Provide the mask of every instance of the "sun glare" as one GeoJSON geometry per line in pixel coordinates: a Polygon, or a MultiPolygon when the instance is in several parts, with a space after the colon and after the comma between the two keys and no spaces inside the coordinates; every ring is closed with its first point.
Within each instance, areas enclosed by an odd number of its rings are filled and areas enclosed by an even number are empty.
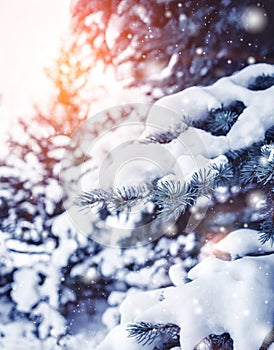
{"type": "Polygon", "coordinates": [[[33,103],[42,103],[49,91],[50,85],[46,78],[43,70],[57,54],[60,43],[60,38],[62,33],[65,29],[68,22],[68,2],[65,0],[49,0],[45,1],[41,0],[12,0],[8,1],[4,0],[0,0],[0,45],[1,49],[0,64],[0,74],[1,78],[0,85],[1,104],[0,113],[0,134],[3,134],[8,126],[11,119],[15,119],[19,115],[24,116],[29,114],[32,108],[33,103]]]}

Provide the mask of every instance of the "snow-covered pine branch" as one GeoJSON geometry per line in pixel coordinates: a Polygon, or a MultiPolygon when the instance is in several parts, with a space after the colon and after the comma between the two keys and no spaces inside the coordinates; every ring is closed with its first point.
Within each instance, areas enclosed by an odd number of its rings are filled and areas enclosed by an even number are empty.
{"type": "Polygon", "coordinates": [[[263,246],[258,240],[257,232],[253,230],[243,229],[231,233],[216,245],[216,249],[230,253],[232,261],[225,261],[213,256],[208,257],[188,272],[188,282],[183,281],[177,286],[133,294],[127,297],[120,306],[121,320],[120,325],[113,329],[97,350],[115,350],[132,349],[136,350],[171,349],[160,341],[164,326],[172,325],[165,334],[166,339],[169,335],[170,329],[177,332],[181,348],[186,350],[203,349],[210,345],[212,349],[231,349],[238,350],[247,349],[252,350],[267,349],[271,342],[271,337],[274,321],[273,317],[274,313],[273,281],[274,271],[274,249],[269,242],[263,246]]]}
{"type": "MultiPolygon", "coordinates": [[[[126,212],[128,216],[133,208],[141,203],[145,206],[153,204],[154,210],[154,215],[176,220],[182,214],[202,196],[210,197],[219,186],[234,186],[254,184],[264,192],[267,198],[266,202],[267,212],[264,217],[269,219],[269,212],[273,213],[273,200],[272,195],[274,166],[273,153],[273,132],[274,124],[273,103],[274,85],[273,87],[274,66],[263,64],[258,64],[245,68],[232,76],[223,78],[208,87],[192,87],[173,95],[162,98],[149,111],[145,130],[136,142],[142,144],[144,154],[149,151],[154,144],[160,144],[162,150],[168,151],[174,160],[170,159],[171,170],[160,178],[158,173],[148,175],[146,168],[140,171],[139,164],[128,170],[128,174],[136,175],[118,178],[118,183],[122,187],[95,189],[79,195],[77,201],[78,206],[93,209],[104,210],[104,218],[126,212]],[[170,120],[168,110],[174,111],[170,120]],[[159,106],[165,108],[162,112],[159,106]]],[[[264,241],[269,239],[273,242],[273,226],[271,222],[262,226],[265,231],[262,235],[264,241]]]]}
{"type": "MultiPolygon", "coordinates": [[[[181,264],[171,266],[170,277],[175,286],[162,289],[132,294],[123,301],[119,308],[121,316],[120,325],[113,329],[97,350],[136,349],[149,350],[153,349],[162,350],[170,349],[168,343],[161,340],[168,339],[170,327],[174,330],[179,344],[173,345],[186,350],[199,349],[248,349],[253,350],[268,349],[273,341],[274,310],[273,287],[274,263],[273,232],[273,128],[274,121],[273,106],[273,86],[274,66],[259,64],[246,68],[230,77],[221,79],[210,87],[195,87],[159,100],[156,104],[176,110],[178,114],[178,120],[169,120],[152,108],[148,117],[147,128],[140,139],[145,139],[147,144],[158,142],[168,149],[182,167],[187,163],[188,157],[178,141],[182,140],[196,156],[202,156],[204,160],[202,168],[188,167],[184,181],[170,174],[154,181],[151,192],[161,186],[161,191],[154,198],[159,200],[160,213],[170,219],[170,213],[183,213],[186,205],[193,205],[199,196],[205,196],[220,186],[251,186],[264,194],[260,230],[243,229],[231,233],[215,246],[215,251],[221,251],[230,255],[231,261],[225,261],[210,255],[183,277],[181,264]],[[185,119],[187,114],[192,122],[181,132],[174,132],[176,125],[185,119]],[[197,133],[207,147],[196,147],[193,137],[197,133]],[[167,132],[157,133],[157,127],[163,128],[167,132]],[[182,203],[177,208],[169,204],[182,203]],[[166,326],[168,330],[162,334],[166,326]]],[[[140,173],[135,183],[140,184],[146,176],[140,173]]]]}

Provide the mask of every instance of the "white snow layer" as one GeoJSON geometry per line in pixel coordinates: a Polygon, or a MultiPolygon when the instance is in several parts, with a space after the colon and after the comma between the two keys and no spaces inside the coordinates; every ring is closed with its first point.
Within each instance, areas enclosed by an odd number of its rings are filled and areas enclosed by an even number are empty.
{"type": "MultiPolygon", "coordinates": [[[[108,158],[109,163],[104,170],[104,174],[100,172],[101,180],[107,178],[111,180],[105,185],[113,187],[133,186],[172,174],[186,182],[194,172],[202,168],[207,168],[215,159],[229,151],[234,151],[250,146],[255,142],[263,140],[266,131],[274,122],[273,104],[274,86],[261,91],[255,91],[248,89],[249,84],[260,74],[274,74],[274,65],[262,64],[256,64],[247,67],[231,76],[222,78],[209,87],[191,87],[172,95],[161,98],[151,107],[148,113],[145,129],[139,137],[139,141],[144,141],[148,136],[166,132],[172,130],[180,125],[190,124],[178,137],[166,144],[144,143],[126,143],[133,131],[133,125],[129,123],[124,130],[128,138],[121,137],[113,132],[108,141],[111,145],[113,137],[120,146],[119,152],[110,151],[108,158]],[[234,101],[241,101],[246,107],[226,136],[216,136],[208,132],[191,126],[192,121],[205,120],[210,110],[227,106],[234,101]]],[[[224,155],[222,162],[226,162],[224,155]]],[[[94,185],[99,181],[93,181],[94,185]]]]}
{"type": "Polygon", "coordinates": [[[274,252],[274,247],[271,243],[270,240],[263,244],[259,241],[259,236],[257,231],[254,235],[254,230],[248,229],[240,229],[231,233],[226,237],[215,245],[216,249],[221,251],[230,253],[231,257],[233,258],[241,257],[250,254],[261,254],[270,252],[274,252]]]}
{"type": "Polygon", "coordinates": [[[13,286],[11,294],[12,299],[17,303],[17,311],[27,312],[38,302],[40,298],[39,293],[35,286],[39,283],[39,278],[36,271],[28,267],[26,268],[22,268],[19,270],[15,271],[14,275],[14,279],[13,286]]]}
{"type": "MultiPolygon", "coordinates": [[[[221,334],[228,331],[233,340],[235,350],[258,350],[267,335],[272,329],[274,322],[274,302],[273,287],[274,265],[274,254],[270,254],[268,249],[268,255],[254,256],[248,256],[232,261],[224,261],[214,257],[207,258],[190,270],[188,277],[193,281],[174,287],[132,294],[128,296],[120,306],[121,318],[121,324],[112,330],[97,350],[151,349],[152,345],[141,345],[128,336],[126,329],[128,322],[148,321],[158,323],[174,323],[181,327],[180,338],[181,347],[185,350],[191,350],[204,338],[210,334],[221,334]]],[[[216,246],[234,254],[257,253],[261,251],[257,242],[257,231],[247,229],[233,232],[216,246]],[[236,246],[240,243],[238,250],[231,250],[232,245],[236,246]],[[239,241],[240,234],[244,237],[239,241]]]]}
{"type": "MultiPolygon", "coordinates": [[[[265,132],[274,123],[273,102],[274,88],[273,86],[265,90],[259,91],[253,91],[248,88],[249,84],[258,76],[262,74],[274,74],[274,65],[262,64],[256,64],[247,67],[231,76],[222,78],[215,82],[213,85],[205,87],[191,87],[177,93],[158,100],[152,108],[147,119],[147,128],[144,135],[151,135],[151,128],[160,127],[166,130],[175,125],[181,122],[183,117],[186,116],[191,120],[195,121],[204,119],[208,116],[208,112],[212,109],[221,107],[235,101],[239,101],[243,102],[246,108],[226,136],[214,136],[209,133],[196,130],[198,136],[205,145],[206,151],[210,157],[215,157],[230,150],[238,150],[249,146],[253,143],[262,140],[265,132]],[[160,106],[175,112],[172,120],[166,117],[164,112],[159,114],[160,106]]],[[[189,141],[184,144],[187,146],[189,141]]]]}

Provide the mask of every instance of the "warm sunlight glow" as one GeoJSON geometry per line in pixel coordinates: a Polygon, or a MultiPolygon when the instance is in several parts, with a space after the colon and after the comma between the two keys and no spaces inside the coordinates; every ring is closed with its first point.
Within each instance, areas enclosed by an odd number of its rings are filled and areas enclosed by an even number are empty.
{"type": "Polygon", "coordinates": [[[0,0],[0,46],[1,50],[0,63],[0,92],[1,97],[0,119],[1,124],[0,133],[0,137],[9,120],[21,114],[26,115],[29,113],[34,102],[41,104],[49,92],[50,84],[45,78],[43,68],[50,63],[53,58],[56,57],[60,43],[61,34],[65,29],[68,22],[68,9],[69,1],[63,0],[35,0],[12,0],[8,1],[4,0],[0,0]]]}

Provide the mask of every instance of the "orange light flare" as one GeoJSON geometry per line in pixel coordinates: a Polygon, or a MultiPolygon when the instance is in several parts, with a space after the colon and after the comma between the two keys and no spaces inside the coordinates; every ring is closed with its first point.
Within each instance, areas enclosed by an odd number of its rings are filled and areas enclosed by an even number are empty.
{"type": "Polygon", "coordinates": [[[226,261],[231,260],[231,256],[229,253],[223,252],[215,248],[216,244],[224,238],[230,233],[224,226],[221,226],[218,232],[208,232],[206,235],[205,243],[201,249],[200,254],[200,259],[203,260],[208,257],[211,256],[215,256],[215,257],[226,261]]]}

